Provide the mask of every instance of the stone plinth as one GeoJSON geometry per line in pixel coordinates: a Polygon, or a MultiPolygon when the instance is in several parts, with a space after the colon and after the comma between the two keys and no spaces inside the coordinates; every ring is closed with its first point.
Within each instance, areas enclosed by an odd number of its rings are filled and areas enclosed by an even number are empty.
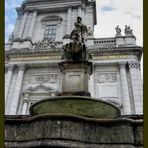
{"type": "Polygon", "coordinates": [[[5,148],[14,148],[44,147],[53,148],[53,147],[76,148],[143,148],[143,119],[130,119],[124,118],[105,120],[107,119],[99,119],[99,120],[73,115],[69,115],[57,114],[53,115],[47,114],[49,115],[43,115],[23,118],[18,116],[14,117],[9,116],[5,120],[5,148]]]}
{"type": "Polygon", "coordinates": [[[126,46],[136,46],[136,37],[135,36],[127,35],[125,37],[125,42],[126,46]]]}
{"type": "Polygon", "coordinates": [[[63,92],[73,92],[71,93],[78,92],[88,92],[88,81],[90,76],[92,72],[92,63],[90,62],[74,62],[76,63],[72,62],[63,62],[58,65],[60,65],[61,73],[63,74],[62,91],[63,92]]]}

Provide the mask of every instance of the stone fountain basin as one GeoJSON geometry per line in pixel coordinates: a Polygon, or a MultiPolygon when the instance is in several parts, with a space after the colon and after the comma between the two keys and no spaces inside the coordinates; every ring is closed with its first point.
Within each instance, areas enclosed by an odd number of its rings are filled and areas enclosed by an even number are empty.
{"type": "Polygon", "coordinates": [[[30,113],[31,115],[50,114],[60,113],[67,114],[71,114],[76,115],[93,118],[105,119],[109,119],[116,118],[120,117],[120,112],[119,108],[112,104],[108,102],[91,98],[91,97],[73,96],[63,96],[59,97],[56,97],[45,99],[34,104],[30,107],[30,113]]]}

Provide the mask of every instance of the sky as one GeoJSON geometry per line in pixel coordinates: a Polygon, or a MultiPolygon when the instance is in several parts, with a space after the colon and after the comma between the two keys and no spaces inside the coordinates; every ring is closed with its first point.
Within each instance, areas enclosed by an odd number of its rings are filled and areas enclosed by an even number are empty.
{"type": "MultiPolygon", "coordinates": [[[[115,28],[118,24],[122,31],[121,34],[124,35],[124,27],[125,25],[129,25],[133,31],[133,32],[136,37],[136,41],[138,46],[143,46],[143,0],[96,0],[97,18],[97,24],[94,31],[95,38],[110,37],[114,37],[116,33],[115,28]]],[[[5,0],[5,42],[7,42],[9,36],[13,31],[15,23],[16,17],[16,12],[15,7],[16,7],[20,6],[23,0],[5,0]]],[[[143,70],[143,63],[142,61],[141,64],[143,70]]],[[[142,60],[143,61],[143,57],[142,60]]]]}

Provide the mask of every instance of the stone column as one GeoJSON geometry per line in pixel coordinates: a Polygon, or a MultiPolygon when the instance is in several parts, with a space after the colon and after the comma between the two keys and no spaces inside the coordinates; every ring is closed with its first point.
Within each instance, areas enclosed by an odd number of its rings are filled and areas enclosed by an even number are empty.
{"type": "Polygon", "coordinates": [[[71,20],[72,12],[72,8],[70,6],[68,9],[67,22],[67,27],[66,34],[70,34],[71,30],[71,20]]]}
{"type": "Polygon", "coordinates": [[[28,106],[29,102],[29,93],[28,92],[24,94],[23,104],[22,109],[22,115],[26,115],[27,113],[28,106]]]}
{"type": "Polygon", "coordinates": [[[85,20],[85,3],[83,3],[82,6],[82,19],[84,23],[85,20]]]}
{"type": "Polygon", "coordinates": [[[37,15],[37,11],[35,10],[33,13],[32,19],[29,31],[29,35],[28,35],[31,39],[33,34],[33,33],[36,20],[37,15]]]}
{"type": "Polygon", "coordinates": [[[5,68],[7,68],[7,72],[5,76],[5,106],[6,104],[9,92],[11,82],[13,70],[14,65],[9,65],[5,68]]]}
{"type": "Polygon", "coordinates": [[[143,90],[141,77],[140,72],[140,63],[138,62],[129,62],[130,77],[131,77],[132,90],[134,102],[135,112],[135,114],[143,114],[143,90]]]}
{"type": "Polygon", "coordinates": [[[81,7],[78,7],[78,16],[82,17],[82,11],[81,7]]]}
{"type": "Polygon", "coordinates": [[[14,88],[15,86],[14,91],[12,98],[12,100],[9,112],[10,115],[16,115],[17,114],[17,110],[19,99],[21,89],[23,78],[25,67],[24,65],[20,64],[21,65],[17,65],[19,66],[19,70],[16,82],[16,86],[15,84],[14,88]]]}
{"type": "Polygon", "coordinates": [[[126,68],[126,63],[120,63],[120,73],[121,83],[122,95],[123,109],[124,115],[128,115],[131,114],[130,98],[129,96],[128,85],[127,81],[126,68]]]}
{"type": "Polygon", "coordinates": [[[19,38],[21,38],[23,33],[26,22],[28,14],[28,12],[25,12],[22,18],[20,28],[18,35],[19,38]]]}

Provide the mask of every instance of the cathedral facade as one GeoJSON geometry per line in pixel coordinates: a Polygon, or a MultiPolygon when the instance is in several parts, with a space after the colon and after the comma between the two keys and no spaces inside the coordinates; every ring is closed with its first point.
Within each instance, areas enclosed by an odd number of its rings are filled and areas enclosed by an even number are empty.
{"type": "MultiPolygon", "coordinates": [[[[96,18],[96,4],[94,0],[74,0],[76,1],[68,0],[24,0],[23,4],[20,7],[16,8],[17,14],[17,18],[14,30],[8,41],[5,45],[5,115],[29,115],[29,107],[34,103],[43,99],[55,96],[61,92],[61,88],[63,84],[62,77],[58,63],[62,61],[61,56],[62,58],[63,45],[64,45],[70,42],[70,33],[78,16],[82,18],[83,23],[88,27],[87,39],[86,41],[87,49],[91,55],[90,61],[93,63],[92,70],[92,74],[89,81],[89,91],[92,97],[98,99],[108,101],[120,108],[122,115],[143,115],[143,87],[140,68],[140,62],[143,49],[136,44],[136,38],[129,26],[125,26],[125,35],[121,35],[121,29],[117,25],[115,36],[108,38],[94,38],[94,27],[97,23],[96,18]]],[[[71,79],[71,83],[75,83],[75,80],[71,79]]]]}

